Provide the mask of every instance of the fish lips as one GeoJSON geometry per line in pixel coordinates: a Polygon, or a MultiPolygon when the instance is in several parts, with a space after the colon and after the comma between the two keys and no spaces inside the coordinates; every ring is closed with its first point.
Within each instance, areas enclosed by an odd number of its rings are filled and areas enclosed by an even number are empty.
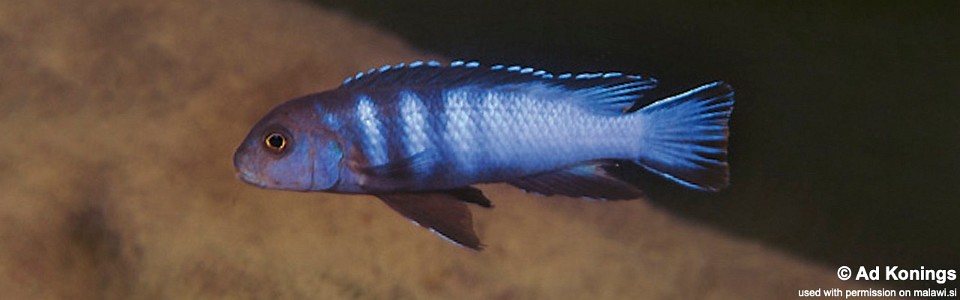
{"type": "Polygon", "coordinates": [[[233,161],[236,172],[236,177],[248,184],[262,188],[268,188],[267,184],[260,179],[258,175],[247,167],[249,164],[245,161],[244,157],[248,151],[246,145],[241,145],[236,151],[233,158],[233,161]]]}
{"type": "Polygon", "coordinates": [[[267,184],[263,183],[256,175],[246,170],[238,170],[236,174],[237,178],[246,183],[260,188],[268,188],[267,184]]]}

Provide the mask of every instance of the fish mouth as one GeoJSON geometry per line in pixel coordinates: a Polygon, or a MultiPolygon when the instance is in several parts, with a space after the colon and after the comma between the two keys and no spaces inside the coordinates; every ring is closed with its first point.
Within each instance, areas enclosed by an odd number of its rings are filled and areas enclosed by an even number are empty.
{"type": "Polygon", "coordinates": [[[245,170],[240,170],[242,171],[237,172],[236,176],[242,181],[248,184],[258,187],[262,188],[266,188],[266,184],[262,182],[259,178],[250,172],[245,170]]]}
{"type": "Polygon", "coordinates": [[[238,171],[235,176],[242,181],[248,184],[259,188],[268,189],[285,190],[303,192],[307,192],[312,191],[313,184],[308,184],[304,186],[281,186],[274,184],[269,184],[258,177],[252,173],[244,170],[245,171],[238,171]]]}

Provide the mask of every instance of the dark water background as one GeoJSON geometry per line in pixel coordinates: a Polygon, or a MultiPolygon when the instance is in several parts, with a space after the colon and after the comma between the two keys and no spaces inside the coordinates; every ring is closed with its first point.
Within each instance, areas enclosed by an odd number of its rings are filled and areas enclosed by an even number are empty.
{"type": "Polygon", "coordinates": [[[651,187],[652,201],[681,216],[833,266],[846,265],[960,268],[960,117],[960,2],[807,1],[794,3],[751,1],[733,3],[604,1],[582,2],[381,1],[375,2],[317,0],[320,5],[341,10],[403,36],[417,47],[453,58],[474,59],[488,63],[521,64],[558,72],[619,70],[660,78],[662,94],[671,94],[717,79],[728,81],[738,90],[731,139],[732,188],[717,195],[696,194],[665,187],[651,187]]]}

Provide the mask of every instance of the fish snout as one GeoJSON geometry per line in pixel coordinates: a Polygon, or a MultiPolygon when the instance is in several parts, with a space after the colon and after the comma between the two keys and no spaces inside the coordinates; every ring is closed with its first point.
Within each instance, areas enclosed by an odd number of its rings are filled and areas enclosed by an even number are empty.
{"type": "Polygon", "coordinates": [[[246,144],[242,144],[236,151],[233,157],[233,162],[235,169],[237,178],[246,183],[252,185],[259,187],[264,187],[265,185],[256,173],[251,168],[246,144]]]}

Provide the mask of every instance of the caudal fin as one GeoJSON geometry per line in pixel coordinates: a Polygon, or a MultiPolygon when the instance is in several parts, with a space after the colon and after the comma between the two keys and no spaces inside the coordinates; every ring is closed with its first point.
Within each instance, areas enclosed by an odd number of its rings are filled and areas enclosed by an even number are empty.
{"type": "Polygon", "coordinates": [[[715,82],[653,103],[636,112],[642,115],[643,129],[640,152],[636,162],[651,171],[690,188],[709,191],[716,191],[729,186],[729,167],[727,161],[728,123],[734,104],[734,92],[731,86],[722,82],[715,82]]]}

